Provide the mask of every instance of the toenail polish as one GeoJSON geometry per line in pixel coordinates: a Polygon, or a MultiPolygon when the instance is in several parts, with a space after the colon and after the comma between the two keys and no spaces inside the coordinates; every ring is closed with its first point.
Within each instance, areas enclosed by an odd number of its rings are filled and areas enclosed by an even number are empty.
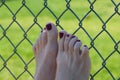
{"type": "Polygon", "coordinates": [[[87,45],[84,45],[84,47],[87,47],[87,45]]]}
{"type": "Polygon", "coordinates": [[[69,37],[69,34],[65,35],[68,37],[69,37]]]}
{"type": "Polygon", "coordinates": [[[73,39],[75,36],[72,36],[73,39]]]}
{"type": "Polygon", "coordinates": [[[60,32],[59,35],[60,38],[62,38],[64,34],[65,33],[60,32]]]}
{"type": "Polygon", "coordinates": [[[51,23],[50,23],[46,25],[46,28],[48,31],[52,29],[52,27],[51,23]]]}
{"type": "Polygon", "coordinates": [[[79,40],[77,40],[77,42],[82,42],[79,40]]]}

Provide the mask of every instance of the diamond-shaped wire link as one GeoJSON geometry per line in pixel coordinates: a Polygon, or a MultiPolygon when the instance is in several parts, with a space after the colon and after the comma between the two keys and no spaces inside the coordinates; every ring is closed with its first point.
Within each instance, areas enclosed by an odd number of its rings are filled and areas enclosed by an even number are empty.
{"type": "MultiPolygon", "coordinates": [[[[107,19],[108,20],[104,20],[98,12],[94,9],[97,5],[94,4],[98,1],[96,0],[87,0],[88,4],[87,6],[89,9],[84,15],[84,16],[80,18],[78,14],[72,9],[71,4],[75,0],[64,0],[64,1],[66,5],[64,5],[64,10],[58,14],[55,13],[53,9],[49,7],[50,6],[48,5],[53,3],[48,2],[48,0],[43,0],[43,4],[42,6],[37,13],[32,10],[27,4],[28,1],[26,0],[22,0],[20,4],[21,4],[19,8],[15,11],[13,11],[7,1],[9,0],[0,0],[0,9],[5,6],[5,10],[8,11],[11,18],[11,20],[9,23],[5,23],[8,25],[4,25],[0,23],[0,41],[2,44],[2,39],[5,38],[13,48],[13,51],[7,59],[5,59],[3,55],[2,56],[0,52],[0,59],[2,62],[3,63],[2,66],[0,64],[0,72],[4,70],[5,69],[9,72],[14,79],[14,80],[18,80],[23,76],[27,74],[32,78],[34,79],[34,75],[29,68],[29,66],[32,62],[34,59],[33,55],[31,57],[29,54],[33,54],[30,51],[28,51],[28,55],[25,57],[29,57],[31,59],[26,61],[19,51],[18,52],[19,48],[21,49],[20,45],[25,43],[23,42],[26,41],[32,48],[33,42],[32,38],[31,34],[32,34],[42,30],[43,29],[42,24],[39,20],[40,17],[41,19],[41,14],[46,10],[48,11],[50,15],[55,18],[55,22],[56,26],[63,30],[64,29],[65,29],[61,23],[62,22],[62,18],[68,12],[70,12],[78,22],[76,22],[77,24],[77,28],[75,28],[74,32],[70,34],[75,34],[81,30],[83,31],[86,36],[87,34],[87,36],[90,41],[89,45],[90,43],[89,49],[95,51],[95,54],[90,54],[99,56],[100,61],[101,60],[99,68],[92,73],[90,75],[90,80],[92,80],[96,79],[96,76],[100,73],[105,70],[108,76],[109,75],[113,80],[117,79],[120,80],[120,76],[116,78],[109,67],[106,65],[110,62],[107,61],[115,54],[120,55],[120,40],[117,41],[109,31],[108,29],[107,31],[108,24],[112,18],[116,15],[118,15],[120,18],[120,2],[116,3],[115,0],[108,1],[113,5],[114,10],[107,19]],[[107,38],[109,38],[112,42],[114,45],[112,50],[111,51],[113,52],[106,53],[108,57],[104,57],[100,51],[99,47],[96,43],[100,36],[104,34],[104,32],[107,36],[107,38]],[[91,36],[89,31],[87,30],[83,24],[87,19],[88,16],[89,18],[91,14],[94,15],[101,24],[102,25],[100,30],[97,33],[96,32],[94,37],[91,36]],[[15,55],[17,56],[24,66],[25,67],[21,70],[22,72],[16,76],[16,74],[12,72],[12,71],[8,64],[9,61],[12,60],[15,55]],[[29,11],[31,23],[27,23],[23,25],[21,23],[18,19],[19,19],[19,13],[22,13],[22,9],[26,9],[26,15],[29,11]],[[15,44],[12,38],[15,37],[14,39],[18,38],[13,35],[12,37],[9,32],[10,31],[12,31],[12,29],[10,29],[14,27],[14,23],[15,24],[18,26],[14,28],[20,29],[18,30],[24,34],[17,33],[15,33],[21,36],[22,36],[17,43],[18,44],[15,44]],[[24,26],[27,24],[29,24],[29,26],[24,26]],[[34,31],[35,30],[32,28],[39,29],[34,31]],[[34,32],[32,33],[33,30],[34,32]]],[[[80,5],[81,6],[80,4],[78,7],[78,9],[80,5]]],[[[24,19],[24,16],[20,16],[23,17],[24,19]]],[[[52,4],[54,5],[56,5],[56,4],[52,4]]],[[[48,15],[47,13],[46,17],[48,15]]],[[[93,24],[95,23],[93,22],[92,22],[93,24]]],[[[1,44],[0,47],[1,49],[1,44]]],[[[0,16],[1,19],[1,15],[0,16]]],[[[23,18],[22,20],[24,20],[23,18]]],[[[37,34],[33,34],[35,35],[37,34]]],[[[14,33],[14,30],[13,31],[14,33]]],[[[27,49],[26,50],[27,52],[27,49]]]]}

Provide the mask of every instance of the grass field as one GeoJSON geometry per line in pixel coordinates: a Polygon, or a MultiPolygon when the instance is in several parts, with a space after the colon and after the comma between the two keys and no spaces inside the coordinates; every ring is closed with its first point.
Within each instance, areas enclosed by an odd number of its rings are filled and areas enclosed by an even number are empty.
{"type": "MultiPolygon", "coordinates": [[[[17,21],[13,23],[13,17],[15,18],[6,7],[5,5],[1,5],[3,3],[0,3],[0,18],[0,23],[4,29],[7,29],[6,34],[7,37],[9,38],[13,45],[11,45],[11,44],[5,36],[2,38],[4,30],[0,27],[0,55],[2,58],[0,57],[0,80],[15,80],[14,77],[18,78],[18,80],[33,80],[29,73],[29,72],[33,75],[34,75],[35,65],[34,59],[31,63],[30,60],[34,57],[32,49],[32,45],[36,40],[38,36],[40,33],[41,29],[37,24],[33,25],[31,29],[29,30],[28,30],[30,26],[34,23],[34,16],[27,10],[25,6],[23,6],[19,12],[14,16],[16,16],[16,20],[17,21]],[[25,32],[28,31],[27,34],[27,39],[24,39],[24,32],[25,32]],[[21,25],[24,30],[23,32],[21,28],[20,28],[17,23],[15,23],[17,22],[21,25]],[[14,54],[14,49],[15,47],[17,51],[16,54],[14,54]],[[20,61],[22,60],[17,56],[21,56],[24,61],[20,61]],[[13,77],[10,73],[9,70],[15,75],[13,77]],[[19,76],[23,71],[24,73],[19,78],[19,76]],[[4,65],[4,61],[6,61],[6,66],[4,65]],[[32,44],[31,44],[27,41],[30,40],[32,44]],[[12,23],[12,24],[8,29],[8,26],[12,23]],[[26,68],[25,65],[28,64],[26,68]],[[25,71],[25,70],[27,67],[27,71],[25,71]],[[1,68],[6,67],[3,69],[1,68]],[[13,54],[15,55],[11,56],[13,54]]],[[[120,15],[116,14],[108,21],[106,25],[106,29],[111,35],[114,38],[115,42],[111,40],[110,36],[104,31],[102,32],[100,36],[97,37],[94,42],[94,47],[92,47],[91,47],[90,43],[92,38],[92,40],[103,30],[102,28],[103,24],[95,14],[95,13],[91,12],[82,22],[82,26],[89,34],[91,38],[91,39],[88,36],[81,27],[75,34],[81,40],[83,44],[87,44],[90,49],[90,56],[92,64],[91,73],[94,77],[94,80],[113,80],[109,73],[108,72],[105,67],[106,67],[107,67],[112,74],[116,80],[120,78],[120,62],[119,64],[120,59],[120,55],[116,50],[112,56],[107,59],[106,64],[104,68],[98,73],[95,76],[95,74],[102,66],[103,59],[105,59],[115,50],[114,47],[116,42],[120,41],[120,15]],[[102,56],[103,58],[102,60],[94,48],[95,47],[99,52],[102,56]]],[[[114,10],[115,6],[113,4],[110,0],[97,0],[94,5],[94,9],[104,22],[106,22],[109,17],[115,12],[114,10]]],[[[59,20],[59,24],[69,33],[74,33],[79,26],[79,22],[73,14],[72,14],[69,9],[59,20]]],[[[77,14],[80,19],[82,19],[89,10],[90,12],[90,5],[88,1],[86,0],[72,0],[70,4],[70,8],[77,14]]],[[[56,16],[59,17],[66,8],[66,4],[65,0],[48,0],[47,4],[49,8],[53,11],[56,16]]],[[[47,22],[51,22],[55,23],[56,22],[56,18],[49,12],[47,8],[37,17],[37,23],[39,23],[43,29],[47,22]]],[[[37,15],[40,10],[44,7],[44,0],[26,0],[26,4],[25,5],[32,11],[34,15],[37,15]]],[[[11,9],[11,10],[14,14],[16,13],[18,9],[22,6],[22,1],[20,0],[9,0],[4,3],[11,9]]],[[[115,2],[116,4],[120,3],[120,1],[116,0],[115,2]]],[[[118,49],[120,52],[120,44],[118,44],[118,49]]],[[[62,29],[58,26],[57,26],[59,31],[62,29]]],[[[120,13],[120,8],[119,11],[120,13]]]]}

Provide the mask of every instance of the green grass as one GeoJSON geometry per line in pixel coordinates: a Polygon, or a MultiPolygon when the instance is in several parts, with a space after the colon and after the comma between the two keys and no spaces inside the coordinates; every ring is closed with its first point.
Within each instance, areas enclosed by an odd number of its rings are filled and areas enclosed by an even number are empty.
{"type": "MultiPolygon", "coordinates": [[[[11,45],[6,37],[2,38],[0,41],[0,55],[5,59],[3,60],[7,60],[6,67],[1,71],[0,72],[0,80],[14,80],[13,76],[12,76],[8,70],[9,69],[11,70],[13,74],[17,77],[24,71],[25,64],[29,63],[30,60],[34,57],[32,49],[32,45],[25,39],[24,41],[24,33],[18,25],[14,22],[8,30],[7,29],[6,35],[11,41],[14,45],[14,46],[11,45]],[[12,56],[9,60],[8,59],[11,54],[13,54],[14,47],[16,47],[18,53],[12,56]],[[24,62],[21,61],[17,54],[21,56],[24,60],[24,62]],[[23,42],[17,46],[19,42],[23,41],[23,42]]],[[[114,43],[105,31],[94,41],[94,45],[103,57],[105,60],[109,54],[114,51],[114,47],[115,45],[114,43]]],[[[88,32],[92,39],[102,30],[102,23],[92,11],[88,16],[88,17],[83,20],[82,24],[84,28],[88,32]]],[[[97,0],[95,4],[94,5],[94,10],[99,14],[101,18],[105,21],[113,14],[114,10],[114,6],[110,1],[106,0],[101,0],[99,1],[97,0]]],[[[72,34],[78,27],[79,26],[78,24],[79,22],[75,17],[70,11],[67,11],[60,19],[60,24],[67,32],[72,34]]],[[[26,32],[33,23],[34,18],[28,10],[24,7],[17,13],[16,17],[16,21],[20,23],[20,24],[26,32]]],[[[89,7],[90,6],[88,2],[83,0],[73,0],[75,1],[71,1],[71,5],[70,8],[77,14],[80,19],[82,19],[85,14],[90,10],[89,7]]],[[[117,13],[106,25],[106,29],[112,36],[115,40],[117,43],[120,39],[119,34],[119,29],[120,17],[117,13]]],[[[120,66],[119,62],[120,60],[119,55],[116,51],[106,62],[106,66],[117,80],[120,76],[119,74],[120,74],[119,70],[120,66]]],[[[58,0],[60,1],[54,0],[48,0],[48,7],[54,12],[57,17],[66,9],[66,4],[65,0],[58,0]]],[[[90,55],[92,64],[91,73],[92,75],[96,73],[102,66],[102,60],[97,53],[94,48],[91,48],[90,51],[90,55]]],[[[0,7],[0,23],[3,27],[5,30],[13,20],[12,21],[13,16],[4,5],[3,7],[0,7]]],[[[44,29],[44,27],[47,22],[51,22],[55,23],[56,22],[56,18],[46,9],[37,17],[37,21],[44,29]]],[[[36,0],[26,0],[26,6],[28,6],[34,14],[35,15],[44,7],[43,4],[45,3],[41,0],[42,1],[36,0]]],[[[36,23],[28,32],[27,34],[27,38],[33,43],[35,42],[41,30],[36,23]]],[[[90,48],[90,43],[91,41],[89,38],[81,28],[75,35],[81,40],[83,44],[87,44],[90,48]]],[[[110,76],[105,68],[102,69],[94,78],[94,80],[112,80],[111,76],[110,76]]],[[[6,1],[6,3],[14,13],[15,13],[22,4],[21,0],[15,1],[17,0],[6,1]]],[[[34,59],[28,66],[28,71],[29,69],[30,73],[34,75],[35,68],[35,64],[34,59]]],[[[17,79],[20,80],[32,80],[32,76],[31,78],[27,71],[22,75],[22,76],[17,79]]],[[[3,66],[3,62],[4,63],[2,59],[0,57],[0,71],[3,66]]],[[[1,27],[0,29],[0,39],[2,35],[3,37],[3,31],[1,27]]],[[[119,52],[120,50],[120,45],[118,45],[119,52]]],[[[116,0],[116,5],[119,1],[116,0]]],[[[61,30],[57,25],[59,31],[61,30]]]]}

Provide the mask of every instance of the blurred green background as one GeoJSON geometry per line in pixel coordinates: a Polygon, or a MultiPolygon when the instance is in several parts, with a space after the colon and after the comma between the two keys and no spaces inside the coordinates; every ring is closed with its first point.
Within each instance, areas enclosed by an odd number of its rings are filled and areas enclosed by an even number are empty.
{"type": "MultiPolygon", "coordinates": [[[[82,28],[79,29],[74,35],[75,35],[81,40],[83,44],[87,44],[90,49],[90,56],[92,64],[91,73],[92,77],[93,76],[94,80],[111,80],[116,79],[116,80],[120,78],[120,53],[119,53],[114,49],[115,45],[119,40],[120,42],[120,8],[118,5],[118,10],[119,14],[115,12],[115,8],[116,8],[112,1],[113,0],[96,0],[94,4],[93,5],[93,11],[90,10],[90,5],[89,1],[93,2],[95,0],[71,0],[70,5],[70,9],[67,9],[66,4],[67,4],[65,0],[47,0],[47,7],[45,7],[44,0],[6,0],[5,3],[1,2],[0,3],[0,23],[3,27],[0,27],[0,57],[0,69],[0,80],[33,80],[32,76],[34,76],[35,70],[35,62],[33,58],[34,57],[32,49],[32,45],[35,42],[39,35],[41,30],[40,25],[43,29],[44,28],[47,22],[52,22],[56,24],[56,21],[59,20],[59,24],[60,26],[57,26],[58,30],[61,31],[60,25],[64,30],[71,34],[75,32],[79,27],[79,21],[75,16],[70,10],[71,9],[78,16],[80,20],[89,12],[91,12],[84,19],[82,22],[82,28]],[[106,25],[106,27],[104,31],[102,27],[103,26],[103,22],[105,22],[107,22],[106,25]],[[103,64],[103,60],[106,60],[106,64],[103,68],[102,62],[103,64]],[[114,38],[114,42],[111,38],[106,31],[108,31],[110,35],[114,38]],[[51,12],[50,14],[49,8],[56,16],[56,18],[51,12]],[[101,20],[97,17],[95,13],[104,21],[102,22],[101,20]],[[114,78],[112,78],[108,71],[109,70],[110,71],[114,78]],[[91,46],[92,40],[94,41],[94,46],[91,46]],[[84,29],[86,30],[89,35],[89,36],[85,33],[84,29]],[[38,16],[38,14],[43,8],[43,10],[38,16]],[[37,22],[35,23],[34,21],[37,17],[37,22]],[[6,30],[6,35],[2,34],[5,33],[4,30],[6,30]],[[108,23],[107,21],[110,17],[112,18],[108,21],[108,23]],[[67,10],[64,14],[62,13],[66,10],[67,10]],[[63,14],[61,17],[59,15],[63,14]],[[26,33],[27,31],[26,36],[25,35],[25,31],[26,33]],[[16,53],[13,52],[16,50],[16,53]],[[5,67],[5,63],[6,61],[6,65],[5,67]],[[96,35],[101,34],[98,36],[96,35]],[[106,57],[111,56],[108,58],[106,57]],[[10,75],[13,74],[14,76],[10,75]],[[100,56],[101,54],[102,58],[100,56]],[[32,12],[33,14],[30,13],[32,12]]],[[[115,5],[120,4],[120,0],[116,0],[114,1],[115,5]]],[[[120,44],[118,44],[118,51],[120,51],[120,44]]]]}

